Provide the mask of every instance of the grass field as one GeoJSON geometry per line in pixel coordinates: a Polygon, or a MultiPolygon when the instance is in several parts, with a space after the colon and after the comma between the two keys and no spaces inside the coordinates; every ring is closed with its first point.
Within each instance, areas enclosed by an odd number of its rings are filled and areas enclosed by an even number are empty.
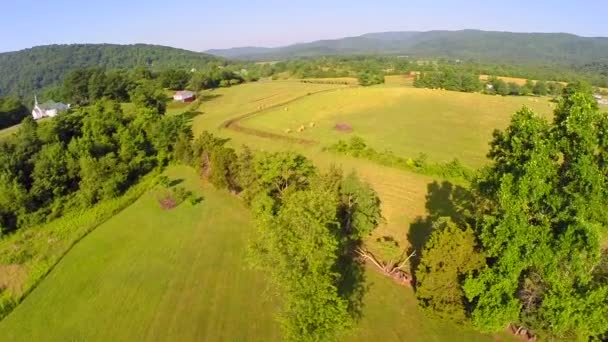
{"type": "Polygon", "coordinates": [[[7,128],[1,129],[0,130],[0,140],[9,137],[15,132],[17,131],[20,125],[19,123],[19,125],[15,125],[7,128]]]}
{"type": "Polygon", "coordinates": [[[204,129],[232,139],[231,144],[238,148],[244,143],[255,149],[272,151],[290,149],[305,154],[321,167],[337,164],[347,170],[354,170],[374,187],[379,194],[386,223],[380,226],[368,240],[371,250],[387,257],[409,246],[408,232],[418,219],[424,219],[428,212],[426,201],[427,191],[436,179],[379,165],[368,161],[338,155],[322,151],[322,147],[341,138],[348,138],[350,134],[336,132],[333,127],[337,121],[346,121],[353,125],[356,134],[361,136],[378,149],[389,148],[406,156],[414,156],[420,152],[427,152],[432,160],[445,160],[457,157],[471,166],[484,164],[492,129],[506,126],[513,113],[525,104],[545,114],[551,111],[548,99],[505,97],[420,89],[401,86],[394,80],[384,85],[366,88],[347,88],[306,96],[310,92],[328,89],[320,84],[305,84],[295,81],[261,82],[204,92],[199,110],[203,113],[193,118],[193,129],[196,137],[204,129]],[[260,113],[242,122],[243,126],[250,126],[287,136],[317,139],[320,144],[309,146],[244,134],[220,127],[224,121],[261,109],[260,113]],[[385,238],[394,239],[399,247],[390,249],[377,241],[385,238]],[[262,110],[295,98],[299,100],[268,110],[262,110]],[[297,127],[304,125],[308,128],[303,133],[297,133],[297,127]],[[311,129],[308,124],[315,121],[315,127],[311,129]],[[287,128],[292,129],[293,133],[285,134],[287,128]]]}
{"type": "Polygon", "coordinates": [[[254,340],[257,335],[269,340],[278,340],[278,332],[273,319],[273,304],[264,294],[263,276],[247,269],[244,263],[245,241],[250,230],[250,219],[247,211],[236,197],[210,189],[202,191],[193,170],[186,168],[177,168],[170,171],[170,179],[185,181],[180,185],[197,192],[205,198],[196,207],[186,203],[171,211],[163,211],[157,203],[154,191],[148,193],[130,207],[112,218],[76,245],[30,296],[0,323],[1,339],[13,341],[71,341],[200,340],[254,340]]]}
{"type": "MultiPolygon", "coordinates": [[[[185,202],[173,211],[160,210],[154,191],[150,191],[131,206],[96,229],[73,248],[46,279],[0,324],[0,341],[139,341],[167,340],[192,341],[280,341],[280,332],[274,320],[278,301],[267,293],[263,275],[252,271],[246,266],[245,249],[247,238],[253,229],[248,211],[236,197],[200,184],[194,171],[186,166],[169,169],[169,176],[205,199],[195,206],[185,202]]],[[[425,319],[417,308],[412,290],[403,288],[373,271],[367,271],[369,291],[365,300],[363,318],[353,334],[344,338],[350,341],[445,341],[449,340],[484,341],[510,339],[505,335],[492,337],[425,319]]]]}
{"type": "MultiPolygon", "coordinates": [[[[40,285],[0,325],[0,340],[276,340],[280,340],[280,332],[273,318],[278,304],[265,290],[264,276],[250,271],[244,261],[246,239],[252,228],[248,212],[236,197],[200,185],[191,169],[173,168],[170,178],[183,179],[187,189],[200,191],[205,200],[196,207],[186,203],[169,213],[158,208],[153,192],[145,195],[133,205],[103,224],[75,246],[40,285]]],[[[357,159],[324,152],[321,147],[347,135],[332,130],[337,119],[353,124],[355,131],[378,149],[390,148],[408,155],[425,151],[432,159],[441,160],[448,157],[441,147],[453,149],[456,156],[472,165],[481,164],[487,147],[487,136],[494,127],[504,127],[514,111],[524,104],[549,112],[548,102],[532,102],[524,98],[509,98],[409,88],[400,78],[380,86],[355,89],[337,85],[304,83],[297,81],[260,82],[202,92],[195,112],[188,106],[170,106],[168,115],[191,111],[195,136],[205,129],[230,138],[233,146],[248,145],[258,150],[295,150],[306,155],[322,168],[337,164],[347,170],[355,170],[376,189],[381,199],[385,223],[366,240],[369,248],[382,257],[389,257],[410,244],[409,229],[421,229],[414,223],[428,212],[427,191],[439,180],[357,159]],[[256,111],[262,112],[242,123],[284,135],[284,126],[315,122],[315,127],[297,135],[320,140],[318,145],[303,145],[254,136],[222,128],[226,120],[256,111]],[[387,237],[396,241],[398,248],[388,248],[380,241],[387,237]]],[[[487,336],[429,320],[418,310],[413,292],[370,270],[367,274],[369,292],[366,297],[363,317],[354,334],[344,339],[356,341],[383,340],[389,341],[510,340],[507,335],[487,336]]]]}
{"type": "Polygon", "coordinates": [[[475,167],[483,164],[492,132],[496,128],[504,128],[508,123],[513,113],[525,105],[542,115],[549,115],[552,111],[553,105],[548,98],[516,97],[507,97],[403,87],[382,87],[350,88],[303,98],[287,106],[260,114],[243,121],[242,125],[284,135],[289,128],[293,137],[316,140],[325,145],[333,143],[339,139],[347,138],[352,134],[363,137],[369,144],[379,150],[390,149],[399,155],[413,157],[422,152],[428,154],[431,160],[446,161],[457,158],[467,165],[475,167]],[[347,123],[353,127],[353,133],[341,133],[333,128],[338,123],[347,123]],[[305,127],[303,132],[297,131],[301,127],[305,127]]]}

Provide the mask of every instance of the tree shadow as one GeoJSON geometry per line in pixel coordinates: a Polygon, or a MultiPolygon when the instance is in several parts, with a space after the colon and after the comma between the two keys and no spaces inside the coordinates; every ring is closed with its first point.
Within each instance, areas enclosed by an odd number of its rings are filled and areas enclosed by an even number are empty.
{"type": "Polygon", "coordinates": [[[187,111],[179,115],[185,120],[185,121],[189,123],[190,122],[196,117],[200,115],[205,114],[201,111],[194,110],[192,111],[187,111]]]}
{"type": "Polygon", "coordinates": [[[398,247],[400,246],[398,241],[392,236],[388,235],[385,235],[376,239],[377,242],[386,244],[391,245],[395,246],[393,247],[398,247]]]}
{"type": "Polygon", "coordinates": [[[472,208],[472,196],[469,190],[461,186],[452,183],[448,181],[439,182],[435,181],[427,185],[426,201],[425,205],[427,213],[426,217],[418,216],[411,222],[407,236],[410,246],[409,255],[416,250],[416,256],[411,259],[410,266],[410,272],[413,278],[413,284],[416,285],[416,272],[425,247],[434,229],[434,224],[440,217],[448,217],[457,224],[461,225],[467,223],[471,216],[472,208]]]}
{"type": "Polygon", "coordinates": [[[178,178],[179,179],[174,179],[169,182],[168,186],[170,187],[174,187],[184,182],[184,179],[178,178]]]}
{"type": "Polygon", "coordinates": [[[191,199],[191,204],[193,205],[197,205],[201,203],[204,199],[204,197],[200,196],[198,197],[194,197],[196,198],[191,199]]]}
{"type": "Polygon", "coordinates": [[[199,96],[198,99],[201,102],[208,102],[212,100],[216,99],[224,95],[220,94],[217,94],[213,93],[214,94],[204,94],[199,96]]]}
{"type": "Polygon", "coordinates": [[[349,314],[356,320],[361,319],[363,310],[365,293],[368,291],[369,287],[366,283],[365,270],[365,265],[363,261],[357,257],[354,251],[363,243],[360,241],[353,241],[350,245],[339,258],[337,263],[338,273],[342,276],[338,279],[337,286],[338,292],[341,297],[347,300],[349,314]]]}

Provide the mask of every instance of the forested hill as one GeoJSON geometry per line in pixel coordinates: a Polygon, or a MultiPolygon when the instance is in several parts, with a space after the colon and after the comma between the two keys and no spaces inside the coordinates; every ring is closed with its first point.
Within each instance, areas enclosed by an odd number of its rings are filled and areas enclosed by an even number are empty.
{"type": "Polygon", "coordinates": [[[282,59],[293,57],[345,54],[399,54],[426,57],[444,57],[462,59],[473,59],[488,62],[497,62],[573,64],[584,64],[594,62],[608,62],[608,38],[591,38],[562,33],[521,33],[468,30],[455,31],[399,32],[370,33],[361,36],[330,40],[323,40],[275,48],[237,48],[222,50],[209,50],[208,53],[231,58],[259,60],[282,59]]]}
{"type": "Polygon", "coordinates": [[[157,69],[168,67],[199,68],[204,66],[211,62],[224,63],[224,59],[202,53],[162,46],[141,44],[133,45],[98,44],[75,44],[73,45],[55,45],[41,46],[14,52],[0,53],[0,96],[9,95],[28,95],[37,90],[61,82],[66,74],[73,70],[87,67],[120,68],[131,68],[137,66],[145,66],[157,69]]]}

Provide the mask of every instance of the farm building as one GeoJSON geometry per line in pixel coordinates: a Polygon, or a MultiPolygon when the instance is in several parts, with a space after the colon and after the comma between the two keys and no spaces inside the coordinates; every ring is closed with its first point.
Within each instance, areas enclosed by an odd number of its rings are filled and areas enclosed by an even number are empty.
{"type": "Polygon", "coordinates": [[[35,95],[35,104],[32,113],[33,118],[36,120],[46,117],[54,117],[63,112],[67,111],[71,105],[65,104],[60,102],[48,101],[42,104],[39,104],[35,95]]]}
{"type": "Polygon", "coordinates": [[[175,101],[186,102],[190,102],[194,101],[196,97],[193,91],[178,91],[174,94],[173,99],[175,101]]]}

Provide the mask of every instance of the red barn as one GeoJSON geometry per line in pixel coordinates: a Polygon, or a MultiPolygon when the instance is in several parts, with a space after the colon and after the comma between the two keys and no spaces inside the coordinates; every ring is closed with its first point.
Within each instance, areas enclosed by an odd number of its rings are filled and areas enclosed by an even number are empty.
{"type": "Polygon", "coordinates": [[[174,95],[173,97],[174,101],[186,102],[190,102],[194,101],[196,97],[194,93],[190,91],[177,91],[174,95]]]}

